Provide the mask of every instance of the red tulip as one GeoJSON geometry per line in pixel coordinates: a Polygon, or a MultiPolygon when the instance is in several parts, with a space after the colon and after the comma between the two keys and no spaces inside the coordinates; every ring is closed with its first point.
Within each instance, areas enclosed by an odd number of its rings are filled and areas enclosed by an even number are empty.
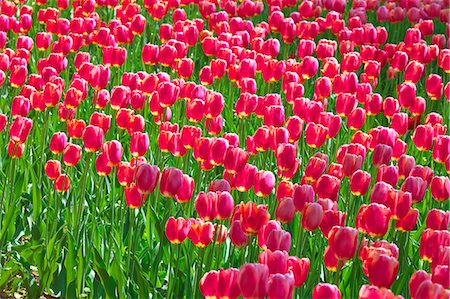
{"type": "Polygon", "coordinates": [[[376,203],[372,203],[368,205],[363,204],[359,210],[356,219],[356,227],[360,232],[368,234],[371,236],[382,236],[386,234],[389,227],[389,224],[391,213],[390,209],[385,206],[381,204],[376,203]]]}
{"type": "Polygon", "coordinates": [[[322,206],[318,203],[306,203],[303,209],[302,214],[302,226],[305,230],[310,231],[312,231],[319,227],[322,221],[324,213],[323,210],[322,206]]]}
{"type": "Polygon", "coordinates": [[[270,275],[268,283],[268,292],[267,297],[273,299],[282,299],[286,298],[287,299],[292,298],[294,289],[294,280],[293,276],[289,273],[284,274],[278,273],[276,274],[270,275]]]}
{"type": "Polygon", "coordinates": [[[68,176],[64,174],[61,174],[54,182],[54,186],[55,190],[61,193],[67,192],[70,188],[70,180],[68,176]]]}
{"type": "Polygon", "coordinates": [[[269,274],[274,274],[279,273],[283,274],[288,272],[288,260],[289,256],[287,252],[285,251],[279,250],[275,250],[273,251],[269,249],[264,251],[258,255],[258,262],[267,266],[269,271],[269,274]]]}
{"type": "Polygon", "coordinates": [[[116,140],[112,140],[114,141],[109,141],[104,143],[102,147],[102,150],[105,154],[109,162],[108,165],[113,166],[117,166],[121,161],[123,153],[123,148],[120,142],[116,140]]]}
{"type": "Polygon", "coordinates": [[[329,245],[334,254],[337,259],[342,260],[348,260],[352,259],[356,252],[358,245],[358,232],[355,228],[339,226],[334,226],[330,231],[328,235],[328,239],[329,245]]]}
{"type": "Polygon", "coordinates": [[[374,254],[373,256],[363,262],[366,264],[367,262],[367,272],[370,283],[376,286],[381,287],[390,288],[397,276],[399,263],[397,259],[384,254],[374,254]]]}
{"type": "Polygon", "coordinates": [[[342,226],[345,224],[346,214],[342,212],[338,211],[330,210],[325,210],[324,208],[324,216],[322,220],[320,225],[320,229],[324,237],[328,239],[330,230],[335,226],[342,226]]]}
{"type": "Polygon", "coordinates": [[[161,194],[165,197],[174,198],[175,196],[178,192],[182,185],[183,179],[183,175],[182,171],[176,168],[167,168],[165,169],[164,169],[161,175],[160,184],[160,190],[161,194]]]}
{"type": "Polygon", "coordinates": [[[272,191],[275,185],[275,177],[272,172],[268,171],[260,171],[256,173],[254,180],[254,186],[255,194],[260,197],[267,197],[272,191]]]}
{"type": "Polygon", "coordinates": [[[95,166],[97,174],[101,176],[107,176],[112,171],[112,167],[110,166],[108,166],[108,161],[105,154],[104,153],[100,153],[97,157],[95,162],[95,166]]]}
{"type": "Polygon", "coordinates": [[[239,213],[239,220],[241,221],[242,229],[248,234],[256,234],[263,225],[269,221],[270,215],[267,210],[268,207],[264,205],[257,205],[253,202],[247,202],[246,204],[242,203],[237,206],[237,210],[239,213]]]}
{"type": "Polygon", "coordinates": [[[202,220],[196,219],[191,222],[191,224],[190,229],[188,233],[188,237],[192,242],[195,246],[202,248],[206,247],[207,246],[212,242],[214,241],[214,229],[215,231],[213,224],[210,222],[203,222],[202,220]]]}
{"type": "Polygon", "coordinates": [[[104,134],[102,129],[99,127],[91,125],[90,125],[85,128],[85,129],[83,133],[83,144],[87,152],[95,152],[99,151],[102,147],[103,139],[104,134]]]}
{"type": "Polygon", "coordinates": [[[445,162],[450,156],[450,136],[446,135],[441,135],[436,137],[435,143],[433,149],[432,155],[434,160],[439,163],[445,163],[445,162]]]}
{"type": "Polygon", "coordinates": [[[285,197],[281,199],[280,199],[277,206],[275,214],[276,215],[276,219],[283,223],[288,223],[292,220],[295,215],[296,209],[293,201],[291,197],[285,197]]]}
{"type": "Polygon", "coordinates": [[[136,169],[135,177],[136,185],[140,193],[145,194],[149,194],[153,192],[158,182],[160,173],[159,174],[159,169],[157,166],[146,164],[148,163],[143,163],[138,165],[136,169]]]}
{"type": "Polygon", "coordinates": [[[322,299],[326,298],[331,299],[339,299],[341,298],[341,294],[337,286],[332,284],[324,283],[318,283],[314,288],[312,294],[312,298],[315,299],[322,299]]]}
{"type": "Polygon", "coordinates": [[[367,172],[360,170],[356,170],[358,171],[354,172],[350,179],[350,189],[353,194],[357,196],[361,196],[367,193],[368,189],[370,185],[371,175],[367,172]]]}
{"type": "Polygon", "coordinates": [[[183,242],[187,237],[190,230],[190,228],[191,224],[189,219],[187,219],[179,217],[180,218],[169,217],[166,223],[165,228],[165,233],[168,240],[173,244],[179,244],[183,242]]]}
{"type": "Polygon", "coordinates": [[[448,200],[450,197],[450,180],[448,177],[440,176],[436,176],[432,178],[430,190],[433,197],[436,201],[441,202],[448,200]]]}
{"type": "Polygon", "coordinates": [[[291,256],[288,260],[288,271],[292,273],[294,278],[294,283],[295,287],[300,287],[305,283],[310,267],[310,262],[308,258],[301,258],[301,259],[295,256],[291,256]]]}
{"type": "Polygon", "coordinates": [[[33,125],[33,121],[30,119],[25,117],[19,116],[11,123],[10,130],[10,138],[16,143],[25,143],[26,140],[31,130],[33,125]]]}
{"type": "Polygon", "coordinates": [[[447,230],[450,222],[450,212],[448,211],[444,211],[436,209],[433,209],[428,212],[426,219],[426,228],[430,229],[439,230],[447,230]]]}
{"type": "Polygon", "coordinates": [[[268,291],[269,271],[267,266],[262,264],[244,264],[240,269],[238,276],[238,285],[244,298],[262,298],[266,296],[268,291]]]}
{"type": "Polygon", "coordinates": [[[45,167],[45,172],[48,177],[52,180],[56,180],[61,174],[61,163],[57,160],[50,160],[46,162],[45,167]]]}

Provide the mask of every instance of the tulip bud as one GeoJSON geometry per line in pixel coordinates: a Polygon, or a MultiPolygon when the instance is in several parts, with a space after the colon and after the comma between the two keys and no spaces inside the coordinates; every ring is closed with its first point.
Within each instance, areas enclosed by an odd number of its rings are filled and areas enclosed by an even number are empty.
{"type": "Polygon", "coordinates": [[[179,244],[183,242],[187,237],[189,232],[191,223],[189,219],[187,219],[179,217],[180,218],[169,217],[166,223],[165,228],[165,233],[168,240],[173,244],[179,244]]]}
{"type": "Polygon", "coordinates": [[[45,172],[49,179],[54,180],[56,180],[61,174],[61,163],[57,160],[50,160],[46,162],[45,167],[45,172]]]}
{"type": "Polygon", "coordinates": [[[356,170],[358,171],[354,172],[350,179],[350,188],[352,193],[356,196],[361,196],[367,193],[368,189],[370,185],[371,176],[369,173],[362,170],[356,170]]]}
{"type": "Polygon", "coordinates": [[[268,291],[269,270],[267,266],[262,264],[244,264],[240,269],[238,276],[238,285],[244,298],[261,298],[266,296],[268,291]]]}
{"type": "Polygon", "coordinates": [[[303,209],[302,214],[302,226],[305,230],[310,231],[312,231],[319,227],[322,221],[324,213],[322,206],[318,203],[313,203],[306,203],[303,209]]]}
{"type": "Polygon", "coordinates": [[[342,260],[348,260],[352,259],[356,252],[358,245],[358,232],[355,228],[339,226],[334,226],[331,230],[328,235],[328,239],[329,245],[334,254],[337,259],[342,260]]]}
{"type": "Polygon", "coordinates": [[[160,190],[161,194],[165,197],[174,198],[175,196],[178,192],[182,184],[183,179],[183,175],[182,171],[176,168],[167,168],[165,169],[164,169],[161,175],[160,186],[160,190]]]}
{"type": "Polygon", "coordinates": [[[318,283],[314,288],[312,294],[312,299],[320,299],[324,298],[333,299],[339,299],[341,298],[341,294],[337,286],[332,284],[324,283],[318,283]]]}
{"type": "Polygon", "coordinates": [[[153,192],[158,182],[160,173],[158,166],[150,165],[146,163],[141,163],[143,164],[138,165],[136,169],[135,178],[136,186],[140,193],[145,194],[149,194],[153,192]]]}
{"type": "Polygon", "coordinates": [[[57,192],[63,193],[68,191],[70,187],[70,180],[68,176],[64,174],[61,174],[54,182],[54,187],[57,192]]]}

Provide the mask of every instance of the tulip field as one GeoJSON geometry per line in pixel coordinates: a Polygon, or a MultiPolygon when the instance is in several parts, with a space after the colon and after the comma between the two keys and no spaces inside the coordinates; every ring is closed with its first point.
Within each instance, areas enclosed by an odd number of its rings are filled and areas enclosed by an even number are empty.
{"type": "Polygon", "coordinates": [[[450,132],[450,0],[0,0],[0,298],[271,298],[450,299],[450,132]]]}

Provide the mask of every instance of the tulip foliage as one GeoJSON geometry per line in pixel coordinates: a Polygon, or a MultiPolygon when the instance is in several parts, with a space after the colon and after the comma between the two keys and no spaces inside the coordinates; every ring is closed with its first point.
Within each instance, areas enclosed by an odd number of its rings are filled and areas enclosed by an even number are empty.
{"type": "Polygon", "coordinates": [[[450,135],[450,16],[449,1],[293,0],[242,1],[184,0],[35,0],[0,0],[0,297],[57,298],[347,298],[449,298],[450,220],[450,135]]]}

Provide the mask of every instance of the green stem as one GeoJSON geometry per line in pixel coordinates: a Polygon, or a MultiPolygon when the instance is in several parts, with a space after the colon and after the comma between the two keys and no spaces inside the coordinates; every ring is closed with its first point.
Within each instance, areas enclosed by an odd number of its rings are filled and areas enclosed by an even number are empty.
{"type": "MultiPolygon", "coordinates": [[[[78,230],[85,205],[84,206],[85,198],[86,184],[87,174],[89,170],[90,166],[91,156],[92,158],[92,152],[89,152],[88,155],[86,162],[85,168],[83,174],[81,184],[81,195],[79,199],[77,211],[76,225],[76,229],[78,230]]],[[[78,231],[76,240],[78,241],[81,233],[81,230],[78,231]]]]}

